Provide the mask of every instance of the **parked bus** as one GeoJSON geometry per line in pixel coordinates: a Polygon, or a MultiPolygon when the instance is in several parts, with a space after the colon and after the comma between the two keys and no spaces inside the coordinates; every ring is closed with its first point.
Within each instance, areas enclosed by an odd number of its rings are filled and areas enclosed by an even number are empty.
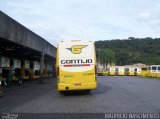
{"type": "Polygon", "coordinates": [[[117,75],[122,76],[126,75],[125,74],[125,70],[124,72],[125,68],[123,66],[119,66],[119,74],[117,75]]]}
{"type": "Polygon", "coordinates": [[[115,67],[113,66],[109,68],[109,75],[111,76],[115,76],[115,67]]]}
{"type": "Polygon", "coordinates": [[[134,76],[135,75],[135,71],[134,67],[129,67],[129,76],[134,76]]]}
{"type": "Polygon", "coordinates": [[[58,79],[57,83],[58,91],[63,92],[63,91],[72,90],[86,90],[90,91],[92,89],[96,89],[97,85],[96,76],[96,60],[95,47],[93,42],[86,42],[77,40],[75,41],[69,41],[61,42],[59,43],[57,48],[56,65],[57,79],[58,79]]]}
{"type": "Polygon", "coordinates": [[[119,74],[119,68],[117,67],[115,67],[115,76],[118,76],[119,74]]]}
{"type": "Polygon", "coordinates": [[[124,71],[125,76],[129,76],[129,69],[130,68],[126,67],[125,66],[124,71]]]}
{"type": "Polygon", "coordinates": [[[157,78],[160,78],[160,65],[158,65],[157,68],[157,78]]]}
{"type": "Polygon", "coordinates": [[[157,65],[153,65],[149,66],[147,70],[148,70],[148,76],[151,77],[156,77],[157,67],[158,69],[157,65]]]}
{"type": "Polygon", "coordinates": [[[147,67],[142,67],[141,70],[141,76],[147,76],[147,67]]]}
{"type": "Polygon", "coordinates": [[[104,69],[100,70],[97,70],[97,76],[104,76],[108,75],[108,72],[104,69]]]}
{"type": "Polygon", "coordinates": [[[141,76],[141,72],[142,73],[141,67],[134,67],[134,75],[137,76],[141,76]]]}

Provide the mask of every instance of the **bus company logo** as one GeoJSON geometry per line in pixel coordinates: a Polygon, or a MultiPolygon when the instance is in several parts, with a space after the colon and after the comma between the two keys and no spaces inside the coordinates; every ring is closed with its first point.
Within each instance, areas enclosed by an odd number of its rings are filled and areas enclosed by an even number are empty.
{"type": "Polygon", "coordinates": [[[80,54],[81,53],[83,48],[87,47],[87,45],[75,45],[70,48],[65,48],[69,50],[74,54],[80,54]]]}

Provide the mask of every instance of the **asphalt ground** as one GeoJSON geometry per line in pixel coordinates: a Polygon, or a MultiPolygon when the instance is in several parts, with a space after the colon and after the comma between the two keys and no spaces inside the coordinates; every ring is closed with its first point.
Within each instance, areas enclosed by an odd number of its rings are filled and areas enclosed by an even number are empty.
{"type": "Polygon", "coordinates": [[[69,92],[64,94],[60,94],[57,90],[56,85],[56,78],[52,79],[45,79],[43,84],[39,84],[38,81],[30,81],[26,82],[21,86],[14,85],[13,87],[9,88],[3,88],[4,94],[3,98],[0,98],[0,112],[3,113],[9,112],[7,113],[114,113],[112,112],[121,113],[160,113],[160,80],[158,80],[147,78],[138,77],[118,76],[98,76],[97,78],[98,86],[96,90],[93,90],[89,93],[85,91],[81,91],[69,92]]]}

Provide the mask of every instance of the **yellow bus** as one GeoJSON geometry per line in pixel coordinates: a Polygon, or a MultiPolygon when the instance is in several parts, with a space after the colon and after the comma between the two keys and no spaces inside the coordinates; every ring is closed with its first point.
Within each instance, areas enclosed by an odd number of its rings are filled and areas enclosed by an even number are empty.
{"type": "Polygon", "coordinates": [[[157,68],[157,73],[156,77],[159,78],[160,78],[160,65],[158,65],[157,68]]]}
{"type": "Polygon", "coordinates": [[[108,72],[104,69],[100,70],[97,71],[97,76],[104,76],[108,75],[108,72]]]}
{"type": "Polygon", "coordinates": [[[119,75],[120,76],[124,76],[125,74],[125,68],[123,66],[119,66],[118,76],[119,75]]]}
{"type": "Polygon", "coordinates": [[[149,66],[147,70],[148,70],[148,76],[151,77],[156,77],[157,67],[157,65],[152,65],[150,66],[149,66]]]}
{"type": "Polygon", "coordinates": [[[134,67],[129,67],[129,76],[134,76],[135,75],[135,71],[134,67]]]}
{"type": "Polygon", "coordinates": [[[145,76],[143,77],[147,76],[147,67],[142,67],[141,70],[141,76],[145,76]]]}
{"type": "Polygon", "coordinates": [[[93,42],[88,42],[76,40],[74,41],[68,41],[58,43],[56,60],[57,80],[58,78],[57,83],[58,91],[63,92],[63,91],[72,90],[86,90],[90,91],[92,89],[96,89],[97,85],[96,76],[96,60],[95,47],[93,42]]]}
{"type": "Polygon", "coordinates": [[[122,66],[117,66],[113,67],[115,68],[115,76],[124,76],[124,67],[122,66]]]}
{"type": "Polygon", "coordinates": [[[113,66],[112,65],[109,69],[109,75],[111,76],[115,76],[115,67],[113,66]]]}
{"type": "Polygon", "coordinates": [[[137,76],[141,76],[142,74],[141,75],[142,72],[141,67],[134,67],[134,75],[137,76]]]}

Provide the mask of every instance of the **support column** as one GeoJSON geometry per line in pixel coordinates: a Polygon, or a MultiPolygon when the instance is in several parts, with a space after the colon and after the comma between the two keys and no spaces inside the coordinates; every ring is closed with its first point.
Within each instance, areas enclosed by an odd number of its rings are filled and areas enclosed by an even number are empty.
{"type": "Polygon", "coordinates": [[[1,58],[1,54],[0,56],[0,81],[2,81],[2,67],[1,64],[2,66],[1,58]]]}
{"type": "Polygon", "coordinates": [[[44,54],[45,56],[44,52],[41,53],[40,62],[40,74],[39,83],[42,84],[43,82],[43,78],[44,78],[43,74],[43,70],[44,58],[44,54]]]}
{"type": "Polygon", "coordinates": [[[1,64],[2,66],[1,59],[1,54],[0,56],[0,81],[2,81],[2,67],[1,64]]]}
{"type": "Polygon", "coordinates": [[[1,60],[1,54],[0,57],[0,96],[1,98],[3,94],[2,91],[2,85],[1,87],[2,83],[2,73],[1,60]]]}

